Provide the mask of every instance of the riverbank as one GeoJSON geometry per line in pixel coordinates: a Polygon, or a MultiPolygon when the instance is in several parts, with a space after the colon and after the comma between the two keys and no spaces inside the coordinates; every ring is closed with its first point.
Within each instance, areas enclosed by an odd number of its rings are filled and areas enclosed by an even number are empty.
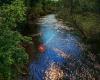
{"type": "Polygon", "coordinates": [[[96,62],[97,60],[100,64],[100,58],[99,60],[100,54],[100,48],[99,50],[100,46],[100,23],[99,18],[100,20],[100,15],[95,13],[85,13],[87,14],[80,15],[76,15],[75,18],[77,23],[86,36],[86,44],[89,45],[90,45],[91,52],[95,54],[93,55],[96,55],[96,62]]]}
{"type": "Polygon", "coordinates": [[[79,30],[78,34],[79,33],[82,37],[83,35],[83,41],[87,44],[85,45],[89,46],[89,50],[91,50],[92,54],[93,52],[95,56],[96,54],[96,61],[100,63],[100,58],[99,60],[100,54],[100,48],[99,50],[100,46],[100,5],[98,4],[99,2],[99,0],[90,1],[82,0],[83,1],[78,0],[72,1],[74,0],[65,0],[61,1],[64,6],[62,6],[59,7],[60,9],[58,13],[58,16],[64,20],[65,24],[68,24],[79,30]]]}
{"type": "Polygon", "coordinates": [[[86,44],[86,45],[90,46],[91,51],[97,56],[97,61],[99,61],[100,63],[99,56],[100,58],[100,53],[99,55],[100,51],[99,49],[100,45],[100,36],[99,38],[100,34],[100,22],[99,21],[100,15],[95,13],[89,13],[77,14],[73,14],[73,16],[71,19],[69,14],[69,18],[67,14],[60,14],[64,12],[62,12],[58,14],[58,17],[63,19],[64,23],[67,25],[68,25],[72,26],[78,30],[77,34],[80,34],[78,35],[83,36],[83,38],[82,36],[83,40],[86,44]]]}
{"type": "Polygon", "coordinates": [[[72,22],[74,21],[67,18],[69,17],[64,17],[69,15],[61,15],[63,14],[58,15],[58,18],[63,20],[64,23],[70,27],[73,27],[75,31],[75,34],[81,37],[83,42],[85,46],[85,52],[83,56],[88,60],[91,60],[93,64],[91,65],[93,65],[92,68],[94,68],[97,72],[98,76],[99,75],[100,67],[100,63],[99,65],[100,61],[100,58],[99,60],[100,54],[99,55],[100,51],[99,48],[100,40],[99,35],[100,29],[99,24],[100,26],[98,19],[99,21],[99,15],[93,16],[93,14],[89,14],[88,12],[88,15],[83,14],[85,15],[80,15],[78,14],[74,16],[75,22],[72,22]]]}

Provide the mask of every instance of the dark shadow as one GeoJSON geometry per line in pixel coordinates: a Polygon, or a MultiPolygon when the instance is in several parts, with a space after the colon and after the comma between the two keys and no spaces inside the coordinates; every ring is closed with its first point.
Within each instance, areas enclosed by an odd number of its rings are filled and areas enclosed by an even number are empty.
{"type": "Polygon", "coordinates": [[[12,4],[10,3],[14,0],[0,0],[0,6],[2,6],[4,4],[12,4]]]}

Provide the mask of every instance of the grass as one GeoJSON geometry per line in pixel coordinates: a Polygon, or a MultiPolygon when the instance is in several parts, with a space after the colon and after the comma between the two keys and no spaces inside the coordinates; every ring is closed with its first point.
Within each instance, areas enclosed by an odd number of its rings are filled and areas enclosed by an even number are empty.
{"type": "Polygon", "coordinates": [[[76,21],[79,25],[82,30],[84,31],[85,35],[87,35],[87,38],[93,38],[97,39],[97,37],[100,33],[100,23],[99,18],[100,20],[100,15],[91,13],[86,13],[88,14],[84,14],[80,15],[81,14],[75,15],[75,17],[76,21]]]}

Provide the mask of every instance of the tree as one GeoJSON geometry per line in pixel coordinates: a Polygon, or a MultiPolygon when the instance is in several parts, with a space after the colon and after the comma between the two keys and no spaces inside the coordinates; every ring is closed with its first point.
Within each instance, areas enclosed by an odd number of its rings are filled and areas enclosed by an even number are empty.
{"type": "Polygon", "coordinates": [[[5,80],[14,80],[12,79],[16,78],[16,73],[18,73],[16,67],[15,69],[16,65],[15,67],[16,64],[19,65],[19,69],[21,69],[21,66],[27,62],[28,58],[28,56],[24,50],[21,46],[20,44],[22,39],[25,38],[16,30],[17,24],[17,23],[21,22],[25,20],[26,20],[25,17],[25,12],[26,8],[24,2],[24,0],[13,0],[11,4],[7,4],[7,3],[3,5],[0,6],[0,76],[2,76],[2,77],[7,79],[5,80]]]}

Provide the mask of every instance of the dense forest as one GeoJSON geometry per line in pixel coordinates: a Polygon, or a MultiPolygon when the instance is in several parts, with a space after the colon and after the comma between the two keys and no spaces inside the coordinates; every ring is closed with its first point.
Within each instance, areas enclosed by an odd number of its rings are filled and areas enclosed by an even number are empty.
{"type": "Polygon", "coordinates": [[[17,75],[22,75],[27,74],[27,65],[29,62],[29,55],[28,55],[23,47],[23,43],[31,43],[31,37],[25,36],[29,33],[31,33],[30,26],[31,26],[34,25],[34,21],[41,16],[46,15],[48,13],[49,13],[55,9],[49,6],[51,6],[56,3],[54,3],[48,0],[0,0],[0,80],[13,80],[13,79],[17,80],[19,79],[15,79],[19,76],[17,75]],[[33,24],[31,25],[31,23],[33,20],[33,24]],[[48,2],[48,6],[47,4],[48,2]],[[27,30],[28,29],[30,30],[27,30]]]}
{"type": "Polygon", "coordinates": [[[24,45],[28,45],[28,47],[30,47],[29,45],[30,43],[32,48],[34,46],[32,43],[32,34],[37,32],[37,25],[35,24],[38,19],[39,18],[48,14],[54,13],[57,14],[57,18],[59,18],[63,19],[64,23],[67,25],[69,25],[74,27],[79,31],[78,35],[79,33],[82,37],[84,42],[87,46],[87,51],[88,49],[92,52],[89,53],[94,53],[96,56],[96,63],[99,62],[100,52],[100,0],[0,0],[0,80],[19,80],[19,75],[28,75],[28,68],[27,68],[30,62],[30,59],[33,58],[32,54],[29,54],[30,52],[33,53],[34,51],[34,49],[28,53],[29,50],[26,50],[26,46],[24,45]]]}

